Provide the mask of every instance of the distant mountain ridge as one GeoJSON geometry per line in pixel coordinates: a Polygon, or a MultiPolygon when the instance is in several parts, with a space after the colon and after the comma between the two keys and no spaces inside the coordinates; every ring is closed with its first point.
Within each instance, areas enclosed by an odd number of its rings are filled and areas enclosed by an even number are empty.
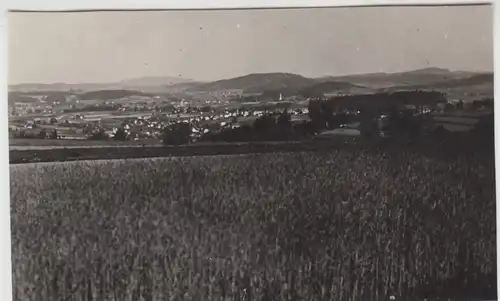
{"type": "Polygon", "coordinates": [[[77,91],[106,90],[117,90],[121,89],[126,90],[142,90],[144,89],[150,91],[164,91],[167,87],[182,84],[200,84],[198,82],[180,77],[172,77],[164,76],[162,77],[142,77],[123,80],[119,82],[103,83],[81,83],[77,84],[57,83],[46,84],[44,83],[28,83],[9,85],[9,91],[18,91],[23,92],[38,91],[42,92],[49,91],[68,91],[72,90],[77,91]]]}
{"type": "Polygon", "coordinates": [[[381,89],[378,91],[391,92],[401,90],[431,90],[446,93],[449,97],[461,99],[465,101],[470,101],[485,98],[494,98],[494,77],[493,73],[481,73],[470,76],[448,80],[438,81],[424,85],[410,85],[394,86],[389,88],[381,89]]]}
{"type": "Polygon", "coordinates": [[[494,77],[493,73],[483,74],[478,74],[470,76],[463,78],[459,78],[446,81],[437,82],[429,85],[421,86],[413,86],[416,88],[449,88],[462,87],[481,84],[488,83],[493,83],[494,77]]]}
{"type": "Polygon", "coordinates": [[[391,73],[383,73],[361,74],[357,75],[335,76],[324,77],[317,80],[322,81],[344,81],[363,86],[377,89],[398,86],[408,86],[427,85],[445,81],[465,78],[476,75],[479,73],[464,71],[452,71],[445,69],[432,67],[430,68],[426,68],[403,72],[391,73]]]}
{"type": "Polygon", "coordinates": [[[283,90],[300,88],[311,85],[316,84],[314,79],[295,74],[287,73],[256,73],[234,78],[221,80],[195,86],[187,90],[190,91],[206,91],[229,90],[243,90],[243,93],[261,93],[267,90],[283,90]]]}
{"type": "Polygon", "coordinates": [[[395,73],[378,73],[360,74],[341,76],[329,76],[317,78],[309,78],[301,75],[288,73],[257,73],[198,85],[194,85],[185,91],[203,91],[207,92],[221,90],[242,90],[245,94],[260,93],[268,91],[288,91],[309,90],[321,93],[342,92],[348,93],[353,92],[367,93],[381,89],[397,87],[399,89],[406,87],[409,88],[423,88],[437,86],[449,85],[455,87],[460,85],[461,83],[471,85],[479,84],[483,81],[489,82],[490,78],[487,73],[481,73],[465,71],[452,71],[440,68],[431,67],[427,68],[395,73]]]}
{"type": "Polygon", "coordinates": [[[276,72],[272,73],[255,73],[237,77],[209,82],[198,82],[191,79],[185,79],[181,77],[144,77],[124,80],[116,83],[94,83],[72,84],[59,83],[49,84],[31,84],[9,85],[9,91],[27,92],[32,91],[74,91],[85,92],[97,90],[135,90],[142,93],[173,93],[196,94],[203,93],[208,94],[212,92],[227,90],[239,90],[246,94],[258,94],[270,91],[286,91],[290,92],[307,90],[316,93],[368,93],[383,90],[414,89],[431,89],[435,88],[448,89],[466,86],[483,86],[488,87],[493,85],[493,73],[484,72],[452,71],[440,68],[432,67],[403,72],[389,73],[384,72],[338,76],[328,76],[316,78],[307,77],[297,74],[276,72]]]}

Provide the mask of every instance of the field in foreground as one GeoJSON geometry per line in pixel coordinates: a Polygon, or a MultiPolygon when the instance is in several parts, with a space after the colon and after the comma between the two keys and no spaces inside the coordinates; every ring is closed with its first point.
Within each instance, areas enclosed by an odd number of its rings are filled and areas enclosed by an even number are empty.
{"type": "Polygon", "coordinates": [[[103,147],[108,146],[123,147],[130,146],[153,145],[161,145],[161,141],[153,139],[136,141],[132,140],[126,141],[106,140],[108,141],[92,140],[86,140],[54,139],[33,139],[11,138],[9,141],[9,149],[45,149],[67,147],[103,147]]]}
{"type": "Polygon", "coordinates": [[[389,155],[361,152],[329,151],[231,156],[30,164],[11,166],[11,208],[12,225],[14,300],[356,300],[388,300],[389,295],[412,297],[472,297],[496,299],[495,205],[494,166],[473,159],[441,161],[406,152],[389,155]]]}

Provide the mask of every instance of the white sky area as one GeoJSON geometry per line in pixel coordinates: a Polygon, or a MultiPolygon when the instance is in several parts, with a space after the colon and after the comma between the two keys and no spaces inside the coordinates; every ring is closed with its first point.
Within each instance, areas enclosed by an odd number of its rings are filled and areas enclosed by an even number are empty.
{"type": "Polygon", "coordinates": [[[8,13],[8,30],[9,84],[26,83],[56,83],[112,82],[142,76],[180,76],[184,78],[207,81],[265,72],[289,72],[311,77],[376,72],[396,72],[428,67],[439,67],[454,70],[493,71],[493,10],[491,6],[451,6],[447,7],[369,7],[202,11],[137,11],[50,13],[8,13]]]}

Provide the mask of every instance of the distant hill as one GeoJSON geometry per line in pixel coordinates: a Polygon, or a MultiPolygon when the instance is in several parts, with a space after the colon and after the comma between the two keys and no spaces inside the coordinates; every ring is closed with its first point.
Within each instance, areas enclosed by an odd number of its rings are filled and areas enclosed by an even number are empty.
{"type": "Polygon", "coordinates": [[[302,94],[318,95],[322,94],[341,93],[351,94],[368,93],[372,92],[373,90],[369,88],[359,85],[353,84],[349,82],[337,81],[328,81],[324,82],[321,82],[301,89],[302,94]]]}
{"type": "Polygon", "coordinates": [[[430,85],[451,80],[458,80],[478,75],[478,73],[462,71],[451,71],[447,69],[437,68],[433,67],[404,72],[392,73],[376,73],[360,74],[341,76],[329,76],[317,78],[308,78],[300,75],[287,73],[259,73],[202,84],[197,84],[185,90],[188,91],[210,91],[240,89],[246,94],[261,93],[268,91],[282,91],[288,94],[292,91],[297,91],[303,89],[311,89],[327,93],[340,91],[350,93],[368,93],[374,89],[408,86],[430,85]]]}
{"type": "Polygon", "coordinates": [[[178,77],[143,77],[141,78],[131,79],[120,82],[117,86],[121,89],[135,90],[142,91],[146,93],[155,93],[174,92],[184,91],[186,88],[201,84],[201,82],[197,82],[190,79],[186,79],[178,77]]]}
{"type": "Polygon", "coordinates": [[[288,73],[261,73],[257,74],[251,74],[230,79],[221,80],[209,83],[198,85],[187,90],[188,91],[206,91],[229,90],[243,90],[243,93],[260,93],[271,90],[279,90],[296,89],[315,84],[317,82],[313,79],[304,77],[300,75],[288,73]]]}
{"type": "Polygon", "coordinates": [[[137,91],[131,90],[98,90],[96,91],[92,91],[84,93],[77,96],[81,100],[99,100],[116,99],[124,97],[133,96],[153,96],[153,95],[137,91]]]}
{"type": "Polygon", "coordinates": [[[427,84],[397,86],[382,90],[386,91],[413,90],[432,90],[444,92],[449,96],[466,100],[472,100],[485,97],[493,97],[494,89],[494,77],[493,73],[485,73],[481,74],[478,74],[462,78],[439,81],[427,84]]]}
{"type": "Polygon", "coordinates": [[[16,95],[9,93],[8,98],[8,102],[10,105],[16,103],[35,103],[39,101],[39,99],[37,98],[26,95],[16,95]]]}
{"type": "Polygon", "coordinates": [[[493,73],[487,73],[483,74],[479,74],[463,78],[455,79],[444,81],[437,82],[427,85],[413,86],[419,88],[451,88],[471,86],[480,85],[487,83],[494,84],[494,78],[493,73]]]}
{"type": "Polygon", "coordinates": [[[8,91],[8,104],[21,103],[36,103],[43,99],[48,102],[57,101],[64,101],[67,95],[71,94],[67,92],[57,91],[35,92],[26,92],[8,91]]]}
{"type": "Polygon", "coordinates": [[[42,98],[47,102],[57,101],[62,102],[66,101],[66,97],[72,94],[76,95],[78,99],[83,101],[88,100],[99,100],[116,99],[129,96],[146,96],[151,97],[155,95],[139,91],[133,90],[95,90],[93,91],[84,92],[76,93],[72,93],[61,91],[33,92],[25,92],[9,91],[8,96],[9,104],[18,103],[34,103],[39,102],[42,98]],[[41,96],[38,94],[44,94],[41,96]]]}
{"type": "Polygon", "coordinates": [[[85,92],[95,90],[147,90],[147,92],[157,92],[155,91],[163,92],[167,91],[169,86],[181,84],[195,83],[190,79],[186,79],[178,77],[143,77],[139,78],[136,78],[124,80],[119,82],[103,83],[82,83],[78,84],[56,83],[49,84],[39,83],[32,83],[9,85],[9,91],[27,92],[34,91],[42,92],[51,91],[66,91],[85,92]]]}
{"type": "Polygon", "coordinates": [[[89,83],[83,84],[77,84],[55,83],[48,84],[40,83],[27,83],[21,84],[9,85],[9,91],[16,92],[53,92],[58,91],[81,90],[86,90],[101,89],[106,87],[106,84],[93,84],[89,83]]]}
{"type": "Polygon", "coordinates": [[[187,90],[195,88],[201,85],[206,84],[205,82],[193,81],[189,82],[186,82],[173,84],[168,86],[169,87],[165,87],[165,90],[170,93],[178,93],[183,92],[187,90]]]}
{"type": "Polygon", "coordinates": [[[377,73],[353,75],[341,76],[334,76],[324,77],[316,79],[321,82],[324,81],[342,81],[354,84],[377,89],[382,88],[386,88],[398,86],[404,86],[427,85],[439,82],[450,80],[466,78],[478,74],[473,72],[457,71],[451,71],[447,69],[435,68],[433,67],[404,72],[392,73],[377,73]]]}
{"type": "Polygon", "coordinates": [[[285,97],[299,95],[306,97],[319,97],[327,95],[348,94],[367,94],[375,91],[372,89],[357,85],[352,84],[348,82],[343,82],[329,81],[327,82],[321,82],[297,88],[285,88],[273,90],[269,90],[263,91],[260,95],[260,99],[265,101],[268,100],[277,100],[281,96],[285,97]]]}
{"type": "Polygon", "coordinates": [[[83,94],[87,92],[107,90],[132,90],[141,93],[160,95],[177,95],[182,98],[194,97],[199,98],[205,98],[210,97],[210,93],[225,90],[241,90],[245,94],[266,94],[273,95],[281,92],[284,96],[306,91],[324,94],[343,92],[351,94],[370,93],[381,90],[430,89],[451,90],[455,93],[463,94],[472,89],[474,93],[485,94],[492,93],[493,73],[480,73],[457,71],[433,67],[404,72],[392,73],[375,73],[340,76],[329,76],[317,78],[308,78],[297,74],[285,73],[255,73],[233,78],[209,82],[199,82],[179,77],[145,77],[129,79],[114,83],[97,83],[67,84],[63,83],[45,84],[32,83],[9,86],[9,92],[21,92],[25,94],[34,91],[48,93],[63,92],[68,93],[70,90],[78,94],[83,94]]]}

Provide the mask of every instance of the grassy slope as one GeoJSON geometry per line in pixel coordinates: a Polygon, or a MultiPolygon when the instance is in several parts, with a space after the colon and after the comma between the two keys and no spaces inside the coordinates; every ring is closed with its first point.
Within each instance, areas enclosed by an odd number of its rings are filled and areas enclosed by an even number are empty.
{"type": "MultiPolygon", "coordinates": [[[[442,162],[407,153],[396,153],[389,157],[352,152],[331,152],[210,157],[23,165],[11,167],[12,234],[15,294],[21,300],[54,300],[56,296],[108,296],[101,300],[124,300],[125,296],[138,300],[141,294],[149,301],[161,297],[167,300],[217,300],[224,295],[231,300],[354,300],[387,300],[387,295],[413,295],[426,293],[421,286],[428,280],[437,290],[444,279],[456,278],[451,286],[433,294],[443,298],[454,293],[464,299],[465,278],[472,282],[473,273],[492,273],[495,268],[495,215],[493,167],[471,160],[442,162]],[[459,273],[465,268],[470,270],[464,276],[459,273]]],[[[478,291],[488,292],[484,285],[478,291]]]]}

